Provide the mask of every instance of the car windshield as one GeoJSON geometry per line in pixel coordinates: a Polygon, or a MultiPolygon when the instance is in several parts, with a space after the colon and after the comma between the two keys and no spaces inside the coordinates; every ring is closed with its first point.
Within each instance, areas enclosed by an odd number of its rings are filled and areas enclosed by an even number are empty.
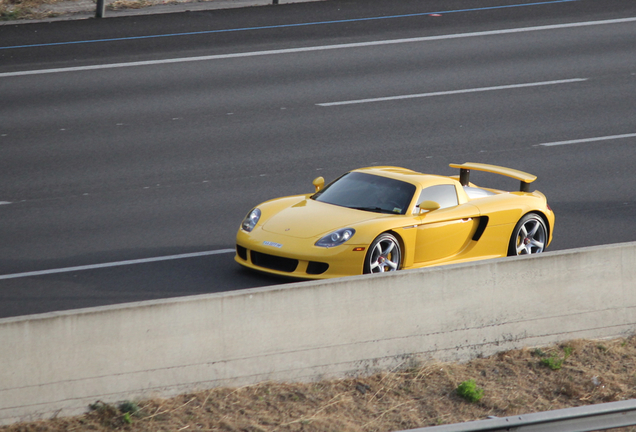
{"type": "Polygon", "coordinates": [[[405,182],[389,178],[358,172],[350,172],[336,180],[312,196],[313,200],[350,208],[381,213],[405,214],[416,190],[415,185],[405,182]]]}

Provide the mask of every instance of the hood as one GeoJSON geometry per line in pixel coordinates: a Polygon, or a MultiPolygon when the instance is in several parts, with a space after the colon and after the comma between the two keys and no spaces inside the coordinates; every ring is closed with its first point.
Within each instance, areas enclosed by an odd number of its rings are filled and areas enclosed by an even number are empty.
{"type": "Polygon", "coordinates": [[[361,222],[384,216],[374,213],[351,209],[308,199],[302,199],[301,201],[270,216],[262,226],[263,231],[299,238],[312,238],[322,236],[338,229],[352,227],[361,222]]]}

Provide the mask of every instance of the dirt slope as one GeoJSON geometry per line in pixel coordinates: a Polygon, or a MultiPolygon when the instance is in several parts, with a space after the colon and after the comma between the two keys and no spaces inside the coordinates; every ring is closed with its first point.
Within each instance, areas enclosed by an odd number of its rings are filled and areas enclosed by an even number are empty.
{"type": "MultiPolygon", "coordinates": [[[[90,413],[77,417],[11,425],[0,429],[1,432],[30,431],[261,431],[392,431],[511,415],[636,398],[636,337],[606,341],[573,341],[567,344],[541,349],[526,349],[504,352],[490,358],[477,359],[464,364],[431,364],[364,377],[301,384],[265,383],[233,389],[221,388],[194,394],[183,395],[173,399],[129,402],[119,405],[108,405],[97,401],[90,413]],[[469,402],[456,393],[459,384],[473,379],[484,395],[478,402],[469,402]]],[[[636,427],[622,429],[636,431],[636,427]]]]}

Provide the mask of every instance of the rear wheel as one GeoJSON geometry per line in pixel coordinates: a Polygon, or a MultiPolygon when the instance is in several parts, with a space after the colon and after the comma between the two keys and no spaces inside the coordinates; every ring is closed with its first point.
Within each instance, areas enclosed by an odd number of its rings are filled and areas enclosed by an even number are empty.
{"type": "Polygon", "coordinates": [[[546,224],[542,217],[535,213],[529,213],[521,218],[515,227],[509,243],[508,256],[512,256],[530,254],[534,254],[543,252],[547,242],[547,231],[546,224]]]}
{"type": "Polygon", "coordinates": [[[398,240],[392,235],[388,233],[384,233],[379,236],[371,243],[365,259],[364,269],[364,273],[378,273],[390,271],[395,271],[399,270],[401,263],[401,249],[398,240]]]}

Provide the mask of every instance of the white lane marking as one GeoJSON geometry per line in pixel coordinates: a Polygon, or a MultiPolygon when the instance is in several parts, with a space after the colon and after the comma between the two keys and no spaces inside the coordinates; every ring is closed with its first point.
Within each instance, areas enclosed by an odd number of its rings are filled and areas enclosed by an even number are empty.
{"type": "Polygon", "coordinates": [[[220,249],[222,250],[207,251],[157,257],[138,259],[123,261],[97,264],[80,266],[63,268],[35,271],[4,275],[0,275],[0,280],[52,274],[79,271],[112,267],[147,263],[170,260],[198,257],[212,255],[228,253],[234,253],[235,249],[220,249]]]}
{"type": "Polygon", "coordinates": [[[626,138],[631,138],[636,137],[636,133],[629,134],[615,135],[609,136],[599,137],[580,139],[563,141],[546,143],[536,144],[532,146],[554,146],[575,144],[599,141],[612,140],[626,138]]]}
{"type": "Polygon", "coordinates": [[[550,81],[507,85],[466,89],[425,93],[404,95],[354,100],[315,104],[324,107],[377,102],[429,97],[479,92],[530,87],[552,85],[586,81],[588,78],[575,78],[571,79],[550,81]]]}
{"type": "Polygon", "coordinates": [[[10,202],[4,201],[0,201],[0,205],[7,205],[12,203],[10,202]]]}
{"type": "Polygon", "coordinates": [[[636,21],[636,17],[628,18],[597,21],[561,24],[519,28],[434,36],[388,40],[332,45],[251,52],[227,54],[180,58],[134,62],[84,66],[76,67],[35,70],[0,73],[0,78],[18,76],[47,74],[56,73],[132,67],[201,61],[284,54],[342,49],[367,47],[442,40],[498,35],[579,27],[626,23],[636,21]]]}

